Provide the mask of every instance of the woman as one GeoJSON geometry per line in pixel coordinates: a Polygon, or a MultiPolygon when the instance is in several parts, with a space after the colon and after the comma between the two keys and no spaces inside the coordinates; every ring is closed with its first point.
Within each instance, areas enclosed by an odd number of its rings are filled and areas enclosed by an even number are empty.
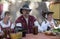
{"type": "Polygon", "coordinates": [[[10,39],[10,33],[13,32],[14,28],[14,26],[12,22],[10,20],[10,12],[6,11],[8,12],[5,12],[5,14],[3,20],[0,21],[0,34],[1,34],[3,39],[10,39]]]}
{"type": "Polygon", "coordinates": [[[53,18],[53,12],[47,11],[49,12],[44,12],[43,15],[43,17],[46,19],[42,22],[41,27],[41,32],[48,31],[46,30],[51,30],[56,26],[56,22],[53,18]]]}
{"type": "Polygon", "coordinates": [[[40,26],[38,22],[37,21],[34,16],[29,15],[29,14],[31,10],[30,8],[29,10],[29,7],[26,3],[20,10],[21,15],[22,14],[16,21],[16,26],[19,26],[26,30],[26,33],[32,33],[33,32],[32,28],[33,30],[33,26],[37,26],[38,28],[38,32],[40,30],[40,26]]]}

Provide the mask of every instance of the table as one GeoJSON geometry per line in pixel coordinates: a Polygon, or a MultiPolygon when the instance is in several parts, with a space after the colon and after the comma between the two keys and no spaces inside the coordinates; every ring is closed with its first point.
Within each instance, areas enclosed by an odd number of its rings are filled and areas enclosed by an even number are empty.
{"type": "Polygon", "coordinates": [[[26,37],[21,38],[23,39],[60,39],[60,36],[49,36],[42,33],[38,33],[38,35],[28,34],[26,34],[26,37]]]}

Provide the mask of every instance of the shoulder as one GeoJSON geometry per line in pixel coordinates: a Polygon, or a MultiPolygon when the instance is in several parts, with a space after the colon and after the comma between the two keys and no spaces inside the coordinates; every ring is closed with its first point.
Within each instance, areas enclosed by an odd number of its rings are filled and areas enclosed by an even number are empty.
{"type": "Polygon", "coordinates": [[[57,23],[57,22],[54,18],[53,21],[56,25],[57,23]]]}
{"type": "Polygon", "coordinates": [[[47,20],[45,19],[43,19],[42,23],[47,23],[47,20]]]}
{"type": "Polygon", "coordinates": [[[20,20],[24,17],[22,15],[18,17],[16,21],[19,20],[20,20]]]}
{"type": "Polygon", "coordinates": [[[37,19],[33,16],[31,15],[28,16],[31,18],[37,19]]]}
{"type": "Polygon", "coordinates": [[[49,23],[45,20],[40,24],[45,25],[49,23]]]}
{"type": "Polygon", "coordinates": [[[36,21],[36,18],[34,16],[28,15],[30,16],[28,17],[34,21],[36,21]]]}
{"type": "Polygon", "coordinates": [[[9,20],[8,23],[12,24],[13,22],[9,20]]]}
{"type": "Polygon", "coordinates": [[[0,23],[1,24],[3,20],[1,20],[0,23]]]}
{"type": "Polygon", "coordinates": [[[43,21],[42,24],[45,24],[45,21],[43,21]]]}
{"type": "Polygon", "coordinates": [[[20,19],[24,17],[22,15],[17,18],[18,19],[20,19]]]}
{"type": "Polygon", "coordinates": [[[29,15],[30,17],[34,17],[35,16],[29,15]]]}
{"type": "Polygon", "coordinates": [[[57,22],[55,21],[57,20],[53,19],[54,22],[57,22]]]}
{"type": "Polygon", "coordinates": [[[22,14],[21,16],[16,19],[15,23],[17,23],[21,22],[21,21],[23,18],[22,14]]]}

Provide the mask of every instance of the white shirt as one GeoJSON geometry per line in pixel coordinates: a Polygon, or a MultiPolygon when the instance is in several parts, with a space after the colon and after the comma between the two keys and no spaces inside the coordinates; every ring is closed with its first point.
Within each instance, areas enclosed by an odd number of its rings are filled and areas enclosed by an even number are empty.
{"type": "Polygon", "coordinates": [[[55,28],[55,25],[54,20],[50,20],[52,21],[50,23],[47,19],[46,22],[44,20],[41,25],[41,30],[40,28],[41,32],[46,31],[48,26],[49,26],[50,28],[52,23],[55,28]]]}
{"type": "Polygon", "coordinates": [[[12,22],[12,25],[10,21],[8,21],[8,24],[4,24],[3,21],[4,20],[0,21],[0,25],[1,25],[0,29],[0,33],[2,31],[1,28],[2,27],[3,28],[10,27],[11,24],[11,29],[14,29],[15,26],[12,22]]]}
{"type": "Polygon", "coordinates": [[[25,19],[28,25],[28,18],[25,18],[25,19]]]}

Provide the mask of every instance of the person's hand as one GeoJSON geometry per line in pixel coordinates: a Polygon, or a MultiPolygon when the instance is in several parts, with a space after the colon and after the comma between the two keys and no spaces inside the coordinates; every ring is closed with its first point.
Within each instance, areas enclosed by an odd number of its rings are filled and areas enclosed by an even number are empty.
{"type": "Polygon", "coordinates": [[[50,25],[51,28],[54,28],[54,26],[52,22],[50,25]]]}
{"type": "Polygon", "coordinates": [[[8,38],[11,36],[7,35],[7,39],[8,38]]]}
{"type": "Polygon", "coordinates": [[[0,36],[2,36],[1,32],[0,31],[0,36]]]}
{"type": "Polygon", "coordinates": [[[0,32],[0,36],[4,35],[4,33],[2,32],[0,32]]]}

